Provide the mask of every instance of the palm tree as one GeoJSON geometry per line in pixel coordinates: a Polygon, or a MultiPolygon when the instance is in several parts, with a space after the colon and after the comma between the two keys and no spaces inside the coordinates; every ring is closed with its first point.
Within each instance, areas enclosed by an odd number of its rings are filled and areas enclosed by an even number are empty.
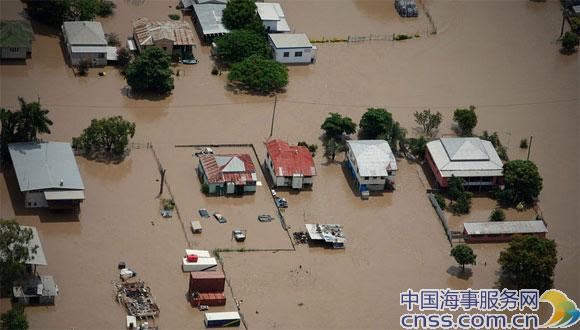
{"type": "Polygon", "coordinates": [[[37,141],[37,134],[50,134],[51,132],[49,128],[53,123],[47,116],[49,111],[45,109],[42,109],[39,101],[28,103],[21,97],[18,97],[21,107],[21,111],[15,114],[18,116],[16,126],[17,136],[20,141],[37,141]]]}

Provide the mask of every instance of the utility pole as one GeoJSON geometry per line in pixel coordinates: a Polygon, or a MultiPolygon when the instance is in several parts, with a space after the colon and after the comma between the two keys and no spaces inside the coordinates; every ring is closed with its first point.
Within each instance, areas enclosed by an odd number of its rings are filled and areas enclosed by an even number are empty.
{"type": "Polygon", "coordinates": [[[269,137],[272,137],[273,133],[274,123],[275,118],[275,114],[277,103],[277,94],[275,94],[274,103],[272,118],[271,124],[271,128],[269,137]]]}
{"type": "Polygon", "coordinates": [[[533,136],[530,136],[530,142],[528,148],[527,160],[529,161],[531,149],[532,147],[532,142],[533,136]]]}

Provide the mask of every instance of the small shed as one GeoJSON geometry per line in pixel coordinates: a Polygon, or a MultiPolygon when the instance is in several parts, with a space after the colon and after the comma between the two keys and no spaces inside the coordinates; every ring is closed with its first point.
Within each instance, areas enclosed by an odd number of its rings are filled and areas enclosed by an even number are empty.
{"type": "Polygon", "coordinates": [[[291,30],[286,20],[285,15],[280,4],[278,3],[272,3],[256,2],[257,11],[259,16],[262,21],[264,26],[268,33],[277,33],[290,32],[291,30]]]}
{"type": "Polygon", "coordinates": [[[55,297],[58,295],[58,288],[52,276],[33,276],[24,280],[22,284],[13,287],[13,295],[17,303],[25,305],[50,305],[54,304],[55,297]]]}
{"type": "Polygon", "coordinates": [[[270,44],[273,50],[275,60],[281,63],[308,64],[315,62],[316,58],[316,47],[313,46],[306,34],[269,33],[268,35],[270,44]]]}

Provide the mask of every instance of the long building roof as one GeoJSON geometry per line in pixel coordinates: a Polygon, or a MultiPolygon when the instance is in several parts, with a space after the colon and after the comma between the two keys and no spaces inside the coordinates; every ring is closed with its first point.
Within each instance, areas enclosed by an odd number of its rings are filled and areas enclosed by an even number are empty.
{"type": "Polygon", "coordinates": [[[227,5],[223,4],[213,4],[209,3],[199,4],[194,3],[193,8],[200,25],[202,29],[201,33],[204,35],[219,35],[224,34],[229,32],[229,30],[225,28],[222,22],[223,11],[227,5]]]}
{"type": "Polygon", "coordinates": [[[491,142],[474,137],[466,138],[442,138],[438,140],[428,142],[426,146],[430,154],[433,161],[443,177],[452,177],[450,176],[465,177],[496,176],[502,176],[503,164],[491,142]]]}
{"type": "Polygon", "coordinates": [[[279,49],[292,48],[312,48],[313,46],[309,40],[306,34],[296,34],[276,33],[272,33],[268,35],[273,44],[275,48],[279,49]]]}
{"type": "Polygon", "coordinates": [[[393,171],[397,170],[396,159],[388,143],[383,140],[354,140],[346,142],[353,154],[357,165],[359,174],[362,176],[387,176],[389,175],[388,171],[393,171]]]}
{"type": "Polygon", "coordinates": [[[289,146],[289,144],[281,140],[275,139],[266,143],[267,152],[272,160],[274,172],[276,176],[292,176],[295,174],[300,174],[306,176],[312,176],[317,175],[313,158],[308,148],[301,146],[289,146]]]}
{"type": "Polygon", "coordinates": [[[50,189],[67,190],[84,190],[83,182],[71,147],[69,143],[61,142],[24,142],[9,144],[9,151],[21,191],[42,190],[50,189]]]}
{"type": "Polygon", "coordinates": [[[171,40],[174,45],[182,46],[183,45],[192,45],[195,43],[192,29],[186,22],[181,21],[165,20],[161,21],[155,20],[150,20],[146,18],[138,18],[133,24],[134,32],[137,42],[141,45],[147,46],[150,45],[154,45],[157,40],[171,40]]]}
{"type": "Polygon", "coordinates": [[[542,233],[548,232],[547,228],[542,220],[534,220],[532,221],[498,221],[476,222],[468,222],[464,223],[464,229],[468,235],[506,234],[519,234],[542,233]]]}

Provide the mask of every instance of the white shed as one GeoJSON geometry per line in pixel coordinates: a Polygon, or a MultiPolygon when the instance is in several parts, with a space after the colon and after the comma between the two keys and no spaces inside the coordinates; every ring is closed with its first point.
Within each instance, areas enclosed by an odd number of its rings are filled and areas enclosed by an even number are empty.
{"type": "Polygon", "coordinates": [[[316,58],[316,48],[309,40],[306,34],[269,34],[269,40],[274,53],[274,59],[281,63],[313,63],[316,58]]]}

